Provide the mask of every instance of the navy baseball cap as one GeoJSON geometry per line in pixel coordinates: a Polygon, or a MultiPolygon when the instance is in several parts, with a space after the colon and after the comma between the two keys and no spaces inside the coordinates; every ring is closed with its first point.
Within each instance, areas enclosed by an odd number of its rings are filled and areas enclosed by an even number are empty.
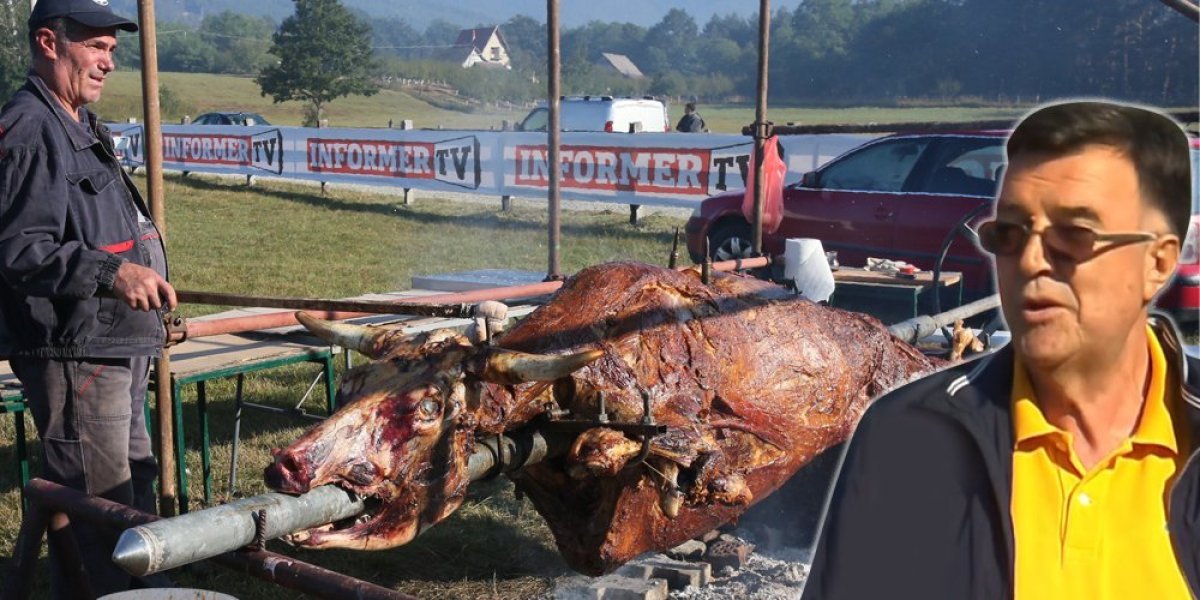
{"type": "Polygon", "coordinates": [[[30,32],[52,18],[65,17],[89,27],[98,28],[115,28],[133,32],[138,30],[137,23],[115,14],[109,6],[109,0],[37,0],[31,13],[28,23],[30,32]]]}

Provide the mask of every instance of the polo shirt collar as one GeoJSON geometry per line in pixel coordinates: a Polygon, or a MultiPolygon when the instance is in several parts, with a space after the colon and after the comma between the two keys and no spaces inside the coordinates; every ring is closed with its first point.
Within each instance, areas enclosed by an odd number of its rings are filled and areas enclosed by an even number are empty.
{"type": "MultiPolygon", "coordinates": [[[[1153,330],[1147,325],[1147,341],[1150,358],[1150,380],[1142,412],[1130,439],[1132,443],[1160,446],[1178,455],[1178,447],[1175,433],[1167,406],[1166,378],[1168,366],[1164,351],[1153,330]]],[[[1028,375],[1018,358],[1014,363],[1011,400],[1012,404],[1015,445],[1019,447],[1025,441],[1048,435],[1061,435],[1066,433],[1048,422],[1036,401],[1028,375]]]]}

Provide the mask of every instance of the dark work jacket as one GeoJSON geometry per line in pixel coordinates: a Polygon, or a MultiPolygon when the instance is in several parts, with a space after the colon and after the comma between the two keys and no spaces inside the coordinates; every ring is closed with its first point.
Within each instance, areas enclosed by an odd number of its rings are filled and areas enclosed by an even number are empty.
{"type": "MultiPolygon", "coordinates": [[[[883,396],[870,406],[854,433],[829,502],[810,575],[803,593],[803,599],[1008,599],[1014,597],[1014,537],[1010,511],[1014,435],[1010,411],[1014,354],[1009,346],[997,352],[915,381],[883,396]]],[[[1200,587],[1200,468],[1195,451],[1178,474],[1170,496],[1168,525],[1175,554],[1195,598],[1200,587]]],[[[1183,389],[1183,408],[1172,407],[1176,429],[1191,430],[1191,440],[1200,440],[1200,362],[1184,356],[1177,333],[1168,319],[1150,319],[1170,365],[1167,386],[1183,389]]]]}
{"type": "Polygon", "coordinates": [[[685,114],[679,121],[676,126],[676,130],[682,132],[703,132],[706,125],[703,119],[695,112],[690,114],[685,114]]]}
{"type": "Polygon", "coordinates": [[[152,224],[139,223],[139,214],[148,221],[148,210],[136,187],[119,165],[113,151],[110,133],[89,110],[82,109],[83,122],[74,121],[38,76],[32,74],[24,85],[0,111],[0,329],[4,335],[0,354],[42,358],[151,356],[159,354],[165,335],[160,312],[135,311],[111,294],[116,272],[125,261],[158,268],[165,275],[165,264],[151,264],[150,255],[162,256],[161,239],[152,224]]]}

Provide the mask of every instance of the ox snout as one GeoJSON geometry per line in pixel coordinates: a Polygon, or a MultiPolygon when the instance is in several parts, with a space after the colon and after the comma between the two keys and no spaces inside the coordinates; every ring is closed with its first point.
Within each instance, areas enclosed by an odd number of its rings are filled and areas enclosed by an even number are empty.
{"type": "Polygon", "coordinates": [[[306,467],[302,459],[290,450],[275,451],[275,462],[267,467],[264,473],[264,480],[267,486],[277,491],[297,494],[309,491],[312,475],[312,469],[306,467]]]}

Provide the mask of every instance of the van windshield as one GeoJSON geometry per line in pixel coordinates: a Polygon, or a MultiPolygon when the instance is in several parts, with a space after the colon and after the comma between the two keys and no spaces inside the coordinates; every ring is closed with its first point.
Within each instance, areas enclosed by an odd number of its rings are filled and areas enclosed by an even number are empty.
{"type": "Polygon", "coordinates": [[[521,124],[520,131],[546,131],[548,126],[548,110],[544,108],[537,108],[530,113],[521,124]]]}

